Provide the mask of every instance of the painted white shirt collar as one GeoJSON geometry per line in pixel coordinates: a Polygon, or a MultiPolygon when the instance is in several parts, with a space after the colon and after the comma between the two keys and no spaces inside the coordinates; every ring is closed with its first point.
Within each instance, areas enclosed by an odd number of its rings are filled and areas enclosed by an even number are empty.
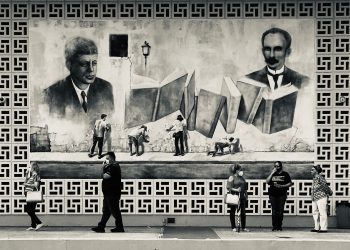
{"type": "Polygon", "coordinates": [[[273,75],[280,74],[277,80],[277,83],[278,87],[281,87],[282,82],[283,78],[283,73],[285,69],[285,68],[284,64],[283,67],[281,69],[277,70],[274,70],[270,69],[267,65],[267,69],[270,74],[267,74],[268,81],[269,81],[270,88],[273,92],[274,91],[275,83],[273,77],[270,75],[273,75]]]}
{"type": "Polygon", "coordinates": [[[87,97],[90,85],[84,90],[79,89],[74,82],[73,79],[71,79],[72,83],[73,86],[79,99],[80,104],[84,103],[83,102],[83,98],[82,97],[81,92],[84,91],[86,95],[85,100],[87,102],[88,102],[88,98],[87,97]]]}

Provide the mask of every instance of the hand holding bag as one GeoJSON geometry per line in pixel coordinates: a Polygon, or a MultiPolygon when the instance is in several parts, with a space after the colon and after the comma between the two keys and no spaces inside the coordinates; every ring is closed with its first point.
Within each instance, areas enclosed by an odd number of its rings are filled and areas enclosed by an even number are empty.
{"type": "Polygon", "coordinates": [[[234,195],[230,193],[226,193],[228,194],[225,194],[224,198],[224,202],[229,205],[238,205],[239,203],[239,196],[238,194],[234,194],[234,195]]]}
{"type": "Polygon", "coordinates": [[[26,202],[29,203],[39,203],[44,201],[43,199],[43,195],[41,191],[39,190],[34,191],[34,190],[32,191],[28,191],[26,197],[26,202]]]}

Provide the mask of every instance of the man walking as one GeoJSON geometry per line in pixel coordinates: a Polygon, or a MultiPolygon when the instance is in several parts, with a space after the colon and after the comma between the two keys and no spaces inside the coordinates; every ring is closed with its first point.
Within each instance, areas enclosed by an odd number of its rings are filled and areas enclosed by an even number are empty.
{"type": "Polygon", "coordinates": [[[103,212],[102,217],[97,227],[90,228],[93,231],[99,233],[104,233],[105,231],[106,224],[112,214],[115,219],[115,228],[111,229],[111,232],[115,233],[124,232],[123,222],[119,205],[121,194],[122,187],[121,176],[121,170],[119,164],[115,160],[115,156],[114,152],[108,152],[103,166],[102,175],[102,189],[104,197],[103,202],[103,212]]]}

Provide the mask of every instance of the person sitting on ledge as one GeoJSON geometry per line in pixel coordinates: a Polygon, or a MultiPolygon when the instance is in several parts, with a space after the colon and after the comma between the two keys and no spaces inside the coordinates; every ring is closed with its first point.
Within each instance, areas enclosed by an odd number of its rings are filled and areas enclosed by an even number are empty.
{"type": "Polygon", "coordinates": [[[220,152],[221,155],[224,155],[224,148],[229,148],[229,153],[232,154],[233,154],[240,151],[240,147],[239,138],[229,137],[231,138],[223,138],[221,139],[217,142],[215,142],[215,150],[211,151],[208,152],[208,155],[211,155],[212,153],[212,157],[214,157],[220,152]]]}

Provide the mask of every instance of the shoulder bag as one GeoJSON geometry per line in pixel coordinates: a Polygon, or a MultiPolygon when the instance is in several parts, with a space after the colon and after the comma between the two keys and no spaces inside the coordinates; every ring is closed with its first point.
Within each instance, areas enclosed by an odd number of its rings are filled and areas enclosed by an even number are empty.
{"type": "Polygon", "coordinates": [[[39,203],[44,201],[43,198],[43,196],[42,191],[38,190],[34,190],[32,191],[28,191],[26,197],[26,202],[29,203],[39,203]]]}

